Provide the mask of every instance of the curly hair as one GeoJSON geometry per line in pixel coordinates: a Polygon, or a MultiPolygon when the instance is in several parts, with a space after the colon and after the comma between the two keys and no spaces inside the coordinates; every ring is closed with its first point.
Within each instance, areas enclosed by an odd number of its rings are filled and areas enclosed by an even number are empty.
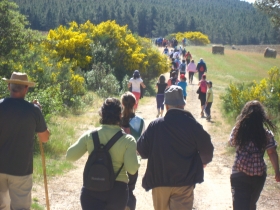
{"type": "Polygon", "coordinates": [[[121,104],[119,100],[115,98],[107,98],[104,102],[99,112],[100,116],[101,116],[100,121],[101,124],[115,125],[119,125],[120,123],[121,108],[121,104]]]}
{"type": "Polygon", "coordinates": [[[267,139],[265,127],[270,130],[274,132],[276,131],[276,126],[269,120],[264,107],[259,101],[253,100],[255,101],[250,101],[245,104],[240,114],[237,118],[237,120],[233,134],[233,143],[238,146],[242,147],[248,145],[252,141],[257,148],[262,151],[265,149],[267,143],[267,139]]]}
{"type": "Polygon", "coordinates": [[[133,108],[136,102],[136,99],[134,95],[130,92],[125,92],[121,97],[121,101],[124,108],[122,112],[121,125],[125,127],[129,125],[129,119],[135,116],[134,109],[135,108],[133,108]]]}

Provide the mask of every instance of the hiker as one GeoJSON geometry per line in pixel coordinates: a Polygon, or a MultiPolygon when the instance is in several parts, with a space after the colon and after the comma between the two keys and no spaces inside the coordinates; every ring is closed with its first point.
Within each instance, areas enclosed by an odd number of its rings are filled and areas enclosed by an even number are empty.
{"type": "Polygon", "coordinates": [[[153,204],[155,210],[165,210],[169,209],[176,210],[191,210],[193,206],[193,200],[194,198],[193,191],[195,184],[203,182],[203,169],[207,164],[211,162],[213,155],[213,147],[210,136],[196,120],[189,111],[184,110],[185,102],[183,98],[183,91],[181,87],[172,85],[164,92],[165,98],[164,102],[167,112],[164,117],[152,121],[146,130],[137,141],[137,150],[143,159],[148,159],[146,171],[142,180],[142,186],[147,191],[152,189],[153,204]]]}
{"type": "Polygon", "coordinates": [[[157,112],[158,112],[156,116],[158,118],[160,116],[162,117],[163,116],[164,108],[163,102],[164,100],[164,92],[167,87],[166,79],[164,75],[162,74],[161,74],[156,85],[157,89],[156,101],[157,103],[157,112]]]}
{"type": "MultiPolygon", "coordinates": [[[[184,59],[185,58],[186,52],[187,52],[185,48],[185,46],[182,51],[182,55],[184,59]]],[[[184,46],[184,45],[183,44],[183,46],[184,46]]]]}
{"type": "Polygon", "coordinates": [[[210,121],[211,117],[211,108],[213,101],[213,94],[212,85],[212,81],[207,81],[207,86],[206,99],[205,106],[206,120],[210,121]]]}
{"type": "Polygon", "coordinates": [[[81,135],[81,137],[71,146],[67,149],[66,160],[75,161],[82,157],[87,151],[89,155],[93,152],[100,152],[100,147],[97,146],[97,138],[99,138],[99,144],[106,145],[113,136],[119,132],[122,134],[109,150],[109,154],[112,160],[112,164],[114,176],[113,188],[108,190],[103,190],[107,185],[108,181],[104,177],[104,170],[99,170],[101,164],[96,164],[91,167],[96,166],[97,170],[91,170],[96,173],[99,173],[96,179],[92,179],[100,189],[96,190],[93,190],[86,187],[86,176],[84,176],[84,183],[81,192],[80,201],[83,210],[93,210],[91,209],[106,210],[125,209],[128,198],[128,185],[127,187],[128,180],[127,173],[134,175],[136,173],[140,165],[137,158],[136,151],[136,142],[134,137],[128,134],[123,134],[120,127],[121,117],[121,109],[122,111],[121,102],[115,98],[107,98],[104,102],[99,112],[101,118],[100,120],[101,126],[95,129],[97,132],[97,137],[93,137],[92,130],[87,131],[81,135]]]}
{"type": "Polygon", "coordinates": [[[139,70],[135,70],[133,74],[133,77],[129,80],[128,87],[129,89],[130,87],[131,91],[134,95],[136,99],[136,104],[135,102],[134,109],[136,110],[138,106],[139,100],[141,96],[141,87],[144,88],[146,88],[145,83],[144,85],[143,81],[140,76],[139,70]]]}
{"type": "Polygon", "coordinates": [[[167,87],[170,87],[172,85],[178,85],[176,84],[180,81],[177,79],[177,72],[176,71],[172,71],[171,74],[171,76],[167,83],[167,87]]]}
{"type": "Polygon", "coordinates": [[[202,75],[206,73],[204,72],[207,72],[207,68],[206,64],[203,60],[203,58],[200,58],[200,60],[197,65],[197,70],[199,74],[198,80],[201,80],[202,75]]]}
{"type": "Polygon", "coordinates": [[[186,68],[187,66],[185,62],[187,61],[183,60],[182,61],[182,62],[180,66],[179,65],[180,75],[183,74],[185,75],[186,71],[186,68]]]}
{"type": "Polygon", "coordinates": [[[233,202],[233,210],[245,209],[256,210],[256,204],[258,200],[266,179],[266,165],[263,157],[266,150],[272,164],[275,174],[275,178],[277,182],[280,182],[280,173],[279,168],[278,155],[276,150],[277,144],[274,138],[273,132],[276,132],[277,128],[273,122],[269,120],[264,107],[259,101],[254,100],[246,103],[236,121],[236,123],[231,133],[229,143],[232,146],[236,148],[235,160],[232,169],[232,173],[230,177],[233,202]]]}
{"type": "Polygon", "coordinates": [[[202,80],[199,81],[198,85],[199,87],[197,93],[199,94],[199,98],[201,102],[201,117],[204,117],[204,111],[206,99],[207,85],[206,79],[206,75],[205,74],[202,76],[202,80]]]}
{"type": "Polygon", "coordinates": [[[172,59],[173,57],[174,52],[172,48],[169,54],[169,58],[172,59]]]}
{"type": "Polygon", "coordinates": [[[187,67],[187,71],[189,72],[189,83],[192,84],[193,80],[194,73],[198,72],[197,71],[196,63],[195,65],[193,58],[190,63],[189,63],[187,67]]]}
{"type": "Polygon", "coordinates": [[[47,142],[49,138],[49,131],[37,100],[31,103],[25,100],[24,99],[28,91],[29,87],[34,87],[35,83],[28,80],[27,74],[18,72],[13,72],[10,79],[3,78],[8,84],[8,89],[10,93],[10,97],[6,98],[0,100],[0,209],[8,210],[13,209],[31,209],[31,199],[33,164],[34,136],[36,132],[40,142],[47,142]]]}
{"type": "Polygon", "coordinates": [[[167,57],[169,54],[169,50],[167,46],[166,45],[162,53],[163,55],[164,53],[167,57]]]}
{"type": "Polygon", "coordinates": [[[177,69],[177,65],[175,61],[175,58],[172,58],[171,63],[171,69],[173,70],[177,69]]]}
{"type": "Polygon", "coordinates": [[[180,76],[180,80],[177,85],[181,87],[183,91],[183,96],[186,101],[187,92],[186,91],[187,85],[186,78],[184,74],[181,74],[180,76]]]}
{"type": "Polygon", "coordinates": [[[192,59],[192,56],[190,52],[188,50],[184,57],[186,59],[187,65],[189,64],[191,59],[192,59]]]}
{"type": "MultiPolygon", "coordinates": [[[[145,129],[145,124],[143,118],[136,115],[133,108],[136,102],[136,99],[134,95],[130,92],[125,92],[121,97],[121,101],[123,109],[122,111],[121,126],[122,128],[125,132],[126,133],[131,135],[137,140],[144,131],[145,129]]],[[[133,191],[135,188],[136,183],[138,176],[138,171],[133,175],[129,173],[128,174],[129,181],[128,184],[128,194],[127,210],[135,210],[136,206],[136,198],[133,193],[133,191]]]]}

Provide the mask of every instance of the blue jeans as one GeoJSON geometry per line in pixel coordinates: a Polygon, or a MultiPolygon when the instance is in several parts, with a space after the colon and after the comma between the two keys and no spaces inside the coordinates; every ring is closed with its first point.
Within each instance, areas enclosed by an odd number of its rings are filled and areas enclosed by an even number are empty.
{"type": "Polygon", "coordinates": [[[251,176],[247,175],[244,173],[240,173],[236,174],[232,174],[230,179],[231,181],[232,196],[233,202],[233,210],[256,210],[256,204],[258,200],[266,179],[266,173],[263,174],[265,175],[259,176],[251,176]]]}
{"type": "Polygon", "coordinates": [[[101,210],[124,210],[126,206],[128,198],[128,188],[126,183],[118,181],[115,181],[113,189],[109,191],[100,192],[96,191],[92,191],[83,187],[82,187],[80,199],[82,208],[84,210],[94,210],[92,209],[101,210]]]}
{"type": "Polygon", "coordinates": [[[211,115],[211,110],[212,102],[208,102],[206,108],[205,109],[206,117],[212,116],[211,115]]]}

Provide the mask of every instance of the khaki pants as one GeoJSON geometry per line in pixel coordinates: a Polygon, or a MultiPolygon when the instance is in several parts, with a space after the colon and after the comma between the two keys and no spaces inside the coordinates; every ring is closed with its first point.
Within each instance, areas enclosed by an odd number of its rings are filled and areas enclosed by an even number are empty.
{"type": "Polygon", "coordinates": [[[31,200],[32,180],[32,173],[31,175],[23,176],[14,176],[6,174],[0,173],[0,210],[29,210],[31,207],[31,200]]]}
{"type": "Polygon", "coordinates": [[[152,189],[153,202],[154,208],[156,210],[192,210],[194,197],[193,192],[194,186],[184,186],[180,187],[157,187],[152,189]]]}

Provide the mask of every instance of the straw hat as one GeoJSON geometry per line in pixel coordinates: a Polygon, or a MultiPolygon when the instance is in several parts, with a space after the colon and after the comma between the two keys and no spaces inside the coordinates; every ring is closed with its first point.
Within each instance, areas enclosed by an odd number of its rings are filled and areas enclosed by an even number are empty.
{"type": "Polygon", "coordinates": [[[14,72],[13,72],[10,79],[2,78],[2,79],[8,83],[14,84],[27,85],[29,87],[34,87],[35,85],[35,83],[30,81],[28,81],[28,77],[26,73],[14,72]]]}

